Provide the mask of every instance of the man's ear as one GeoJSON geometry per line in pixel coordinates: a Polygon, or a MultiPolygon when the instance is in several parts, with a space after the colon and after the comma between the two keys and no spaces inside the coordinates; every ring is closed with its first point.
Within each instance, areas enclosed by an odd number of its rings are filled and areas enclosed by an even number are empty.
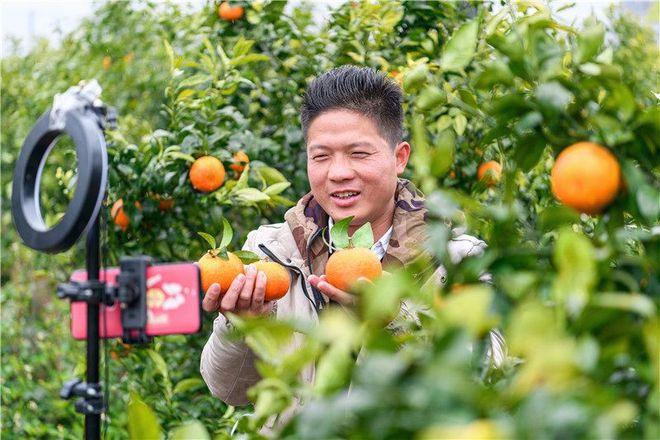
{"type": "Polygon", "coordinates": [[[404,172],[408,162],[411,151],[411,145],[407,142],[403,141],[398,144],[395,148],[394,152],[396,161],[396,172],[399,177],[403,172],[404,172]]]}

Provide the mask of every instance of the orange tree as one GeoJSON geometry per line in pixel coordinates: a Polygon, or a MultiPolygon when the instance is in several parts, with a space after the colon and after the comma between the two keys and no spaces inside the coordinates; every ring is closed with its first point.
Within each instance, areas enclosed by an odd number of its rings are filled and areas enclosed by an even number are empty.
{"type": "MultiPolygon", "coordinates": [[[[364,292],[354,314],[326,313],[319,331],[309,333],[306,349],[287,356],[283,350],[296,323],[235,321],[259,356],[264,380],[253,389],[254,408],[237,411],[210,396],[198,374],[199,354],[206,337],[165,337],[140,350],[112,342],[110,436],[156,437],[163,431],[190,437],[237,432],[255,435],[260,423],[301,395],[309,404],[283,433],[292,437],[384,437],[573,436],[613,437],[618,435],[658,437],[658,387],[657,172],[658,106],[654,91],[658,57],[650,33],[630,19],[613,14],[608,25],[588,21],[576,29],[559,24],[538,2],[521,2],[494,10],[481,2],[348,2],[335,9],[325,24],[314,23],[309,8],[266,2],[230,2],[245,9],[236,20],[221,20],[216,2],[194,12],[149,3],[134,11],[119,2],[105,5],[57,50],[42,45],[28,55],[3,58],[4,91],[2,124],[2,198],[7,205],[12,162],[32,122],[49,104],[53,94],[86,77],[99,76],[108,102],[119,107],[119,129],[108,134],[111,169],[108,206],[104,213],[107,230],[106,264],[115,264],[119,255],[142,252],[164,260],[199,259],[205,247],[195,232],[217,233],[223,216],[237,229],[237,245],[248,230],[263,222],[280,221],[283,208],[307,190],[298,109],[301,92],[314,74],[345,62],[367,65],[391,74],[406,90],[406,126],[414,148],[409,174],[427,194],[431,217],[427,259],[364,292]],[[597,142],[616,156],[625,181],[615,202],[598,216],[582,215],[554,201],[549,178],[558,152],[579,141],[597,142]],[[455,264],[447,259],[446,245],[452,234],[466,227],[490,243],[486,254],[455,264]],[[226,177],[216,191],[198,192],[191,184],[188,171],[195,159],[211,155],[222,162],[226,177]],[[510,349],[498,369],[483,361],[485,330],[500,326],[510,349]],[[401,330],[394,334],[382,330],[402,298],[418,305],[420,322],[397,322],[401,330]],[[443,263],[450,272],[444,289],[419,288],[413,273],[443,263]],[[490,187],[476,177],[480,164],[493,160],[502,165],[502,181],[490,187]],[[311,389],[298,381],[298,365],[318,361],[318,383],[311,389]],[[119,198],[128,223],[113,224],[110,210],[119,198]],[[240,174],[231,166],[238,151],[247,153],[250,165],[240,174]],[[475,285],[483,271],[492,274],[491,286],[475,285]],[[366,357],[355,366],[351,353],[361,348],[366,357]]],[[[55,258],[36,255],[18,245],[7,212],[3,213],[3,256],[3,434],[22,436],[80,436],[82,423],[69,404],[56,400],[57,389],[72,371],[82,374],[82,345],[69,341],[65,304],[53,301],[53,273],[60,282],[80,259],[80,248],[55,258]],[[6,325],[12,315],[20,325],[6,325]]],[[[65,208],[76,173],[66,168],[72,152],[62,152],[45,189],[60,211],[65,208]]]]}
{"type": "Polygon", "coordinates": [[[589,19],[576,29],[558,23],[546,7],[536,2],[522,2],[493,12],[480,5],[474,18],[462,24],[436,53],[424,54],[422,49],[403,71],[412,136],[414,176],[428,194],[430,240],[419,264],[384,279],[362,292],[355,312],[327,311],[321,318],[320,328],[310,331],[300,324],[237,319],[233,321],[261,360],[258,368],[264,378],[251,392],[256,411],[243,425],[248,431],[293,403],[293,396],[303,397],[307,405],[286,427],[281,437],[452,438],[547,437],[657,437],[660,432],[658,378],[660,328],[658,322],[658,156],[658,102],[648,78],[658,77],[657,52],[647,31],[635,30],[630,19],[612,13],[609,26],[589,19]],[[599,189],[599,169],[591,169],[605,150],[616,162],[604,176],[616,181],[620,167],[623,181],[613,189],[614,203],[588,215],[557,203],[552,196],[549,179],[557,155],[571,145],[588,141],[599,145],[583,159],[584,181],[564,181],[577,196],[587,203],[599,189]],[[448,258],[447,243],[453,234],[467,227],[490,243],[487,252],[456,264],[448,258]],[[495,158],[503,167],[502,183],[489,189],[475,177],[479,164],[495,158]],[[403,299],[416,306],[419,320],[401,320],[398,333],[383,330],[403,299]],[[449,270],[443,288],[417,285],[418,275],[439,262],[449,270]],[[487,330],[495,326],[501,328],[507,347],[500,362],[488,355],[487,330]],[[301,383],[297,373],[309,361],[318,366],[314,387],[301,383]],[[307,332],[306,344],[294,354],[284,351],[294,331],[307,332]],[[478,277],[487,271],[492,277],[492,285],[478,284],[478,277]],[[605,44],[607,31],[614,35],[614,44],[605,44]],[[353,353],[359,351],[362,362],[353,363],[353,353]],[[636,59],[634,66],[620,62],[636,59]],[[637,42],[628,46],[625,37],[637,42]]]}

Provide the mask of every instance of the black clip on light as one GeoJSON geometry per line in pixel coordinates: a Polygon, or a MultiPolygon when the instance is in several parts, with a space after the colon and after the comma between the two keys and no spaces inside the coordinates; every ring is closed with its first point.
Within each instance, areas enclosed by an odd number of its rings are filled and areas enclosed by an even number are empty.
{"type": "Polygon", "coordinates": [[[87,361],[86,382],[76,379],[65,384],[60,393],[62,398],[80,397],[76,403],[76,410],[85,415],[85,438],[90,439],[100,439],[100,414],[106,411],[99,376],[99,303],[104,294],[104,284],[99,282],[100,264],[100,243],[99,214],[105,194],[108,170],[108,163],[104,130],[116,125],[116,113],[99,99],[101,88],[96,80],[83,82],[54,97],[53,107],[40,117],[26,138],[15,167],[12,192],[12,213],[15,227],[23,242],[31,248],[42,252],[57,253],[69,249],[82,235],[86,233],[86,250],[87,284],[81,286],[78,292],[57,292],[87,303],[87,361]],[[78,179],[73,199],[61,221],[51,228],[47,227],[42,217],[39,193],[41,176],[46,160],[58,137],[67,133],[73,140],[76,146],[78,179]]]}

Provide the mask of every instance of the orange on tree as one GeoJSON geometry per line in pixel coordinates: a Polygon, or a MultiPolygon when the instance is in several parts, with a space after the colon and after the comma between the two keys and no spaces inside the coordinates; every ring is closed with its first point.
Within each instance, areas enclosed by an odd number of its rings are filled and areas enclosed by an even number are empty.
{"type": "Polygon", "coordinates": [[[112,60],[110,56],[104,56],[104,57],[102,61],[102,65],[104,70],[109,70],[112,64],[112,60]]]}
{"type": "Polygon", "coordinates": [[[325,270],[325,274],[328,282],[339,289],[345,291],[349,291],[352,286],[361,278],[365,278],[372,280],[378,277],[382,274],[382,265],[375,253],[369,249],[365,248],[349,248],[339,250],[333,253],[328,260],[325,270]]]}
{"type": "Polygon", "coordinates": [[[594,215],[599,213],[615,199],[622,185],[621,169],[616,158],[607,148],[592,142],[578,142],[566,148],[559,154],[551,171],[551,185],[554,196],[562,203],[573,208],[582,213],[594,215]]]}
{"type": "Polygon", "coordinates": [[[233,155],[233,162],[229,167],[239,175],[242,173],[246,166],[249,162],[249,158],[244,151],[240,150],[233,155]]]}
{"type": "Polygon", "coordinates": [[[223,258],[220,253],[216,253],[215,250],[208,250],[198,261],[201,276],[202,288],[205,293],[213,283],[219,283],[222,294],[229,288],[235,277],[245,272],[242,260],[234,254],[230,252],[225,253],[227,258],[223,258]]]}
{"type": "Polygon", "coordinates": [[[189,176],[193,188],[202,192],[210,192],[216,190],[223,184],[225,177],[225,170],[221,161],[213,156],[204,156],[195,160],[190,169],[189,176]]]}
{"type": "Polygon", "coordinates": [[[223,1],[220,5],[218,9],[218,14],[221,19],[228,21],[233,21],[238,20],[242,18],[244,14],[244,8],[241,6],[231,6],[228,1],[223,1]]]}
{"type": "Polygon", "coordinates": [[[167,199],[163,199],[159,200],[159,205],[158,203],[159,210],[164,211],[168,211],[172,209],[174,205],[174,199],[168,198],[167,199]]]}
{"type": "Polygon", "coordinates": [[[489,161],[480,165],[477,172],[477,176],[480,181],[484,181],[487,186],[492,186],[496,185],[499,181],[501,177],[502,167],[498,162],[494,161],[489,161]]]}
{"type": "Polygon", "coordinates": [[[264,301],[270,301],[279,299],[286,295],[290,287],[291,280],[290,275],[287,269],[277,263],[260,260],[254,263],[253,263],[257,270],[265,273],[267,280],[264,301]]]}
{"type": "MultiPolygon", "coordinates": [[[[116,225],[125,231],[128,227],[130,223],[130,219],[126,213],[123,208],[123,200],[121,198],[115,201],[111,209],[111,217],[116,225]]],[[[135,202],[135,206],[139,209],[143,208],[139,202],[135,202]]]]}

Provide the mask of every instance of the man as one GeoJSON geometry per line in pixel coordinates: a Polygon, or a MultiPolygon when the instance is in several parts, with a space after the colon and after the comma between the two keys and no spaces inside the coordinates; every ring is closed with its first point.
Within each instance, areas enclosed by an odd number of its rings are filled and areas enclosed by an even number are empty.
{"type": "MultiPolygon", "coordinates": [[[[344,305],[353,303],[352,295],[330,285],[323,274],[329,255],[327,230],[334,222],[350,216],[354,217],[349,229],[350,234],[366,222],[370,221],[376,242],[372,249],[380,257],[384,268],[405,265],[414,259],[425,239],[425,210],[423,198],[410,182],[398,178],[404,171],[412,148],[403,138],[402,90],[393,82],[372,69],[344,66],[321,75],[311,83],[305,94],[301,111],[301,119],[307,154],[307,169],[311,191],[285,214],[285,222],[261,227],[249,233],[244,248],[291,268],[292,278],[289,294],[275,303],[264,303],[265,275],[248,265],[245,275],[237,277],[222,298],[217,285],[210,286],[202,305],[207,312],[220,312],[214,323],[213,332],[203,350],[200,371],[212,394],[232,405],[244,405],[248,403],[246,391],[260,379],[254,366],[255,356],[244,343],[226,340],[227,324],[224,312],[273,314],[280,318],[295,318],[317,321],[319,313],[332,301],[344,305]]],[[[462,235],[450,243],[449,250],[455,260],[482,252],[485,244],[473,237],[462,235]]],[[[304,373],[304,380],[313,382],[315,367],[311,366],[304,373]]]]}

